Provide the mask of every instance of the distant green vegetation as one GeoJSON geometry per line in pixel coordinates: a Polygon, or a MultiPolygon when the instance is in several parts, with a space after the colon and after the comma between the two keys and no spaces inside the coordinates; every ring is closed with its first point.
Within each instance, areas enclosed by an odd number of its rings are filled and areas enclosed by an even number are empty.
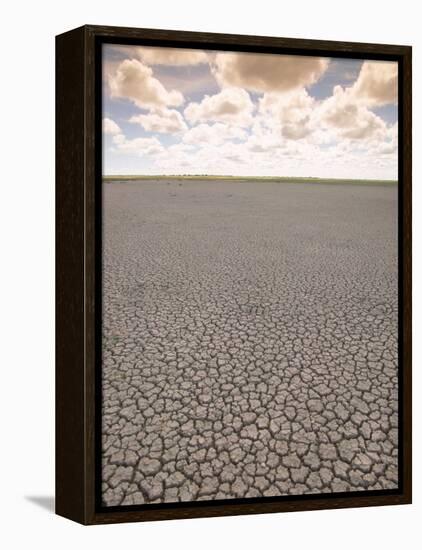
{"type": "Polygon", "coordinates": [[[397,180],[379,180],[357,179],[340,179],[328,178],[306,177],[286,177],[264,176],[232,176],[210,175],[173,175],[169,176],[161,175],[113,175],[111,176],[103,176],[103,180],[108,183],[120,181],[157,180],[183,181],[188,180],[215,180],[233,182],[252,181],[269,182],[292,183],[354,184],[361,185],[397,185],[397,180]]]}

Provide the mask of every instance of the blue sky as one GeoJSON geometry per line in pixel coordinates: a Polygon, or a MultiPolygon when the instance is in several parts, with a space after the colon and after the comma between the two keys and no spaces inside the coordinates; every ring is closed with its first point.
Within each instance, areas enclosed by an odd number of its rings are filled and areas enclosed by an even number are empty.
{"type": "Polygon", "coordinates": [[[103,174],[205,174],[298,176],[397,179],[397,63],[313,57],[272,55],[180,49],[104,45],[103,53],[103,174]]]}

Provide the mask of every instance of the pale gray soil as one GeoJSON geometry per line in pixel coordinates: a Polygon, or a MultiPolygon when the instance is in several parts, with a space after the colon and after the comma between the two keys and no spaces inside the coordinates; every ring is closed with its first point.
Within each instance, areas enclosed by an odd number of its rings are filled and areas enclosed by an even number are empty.
{"type": "Polygon", "coordinates": [[[104,184],[103,499],[105,505],[131,504],[397,488],[397,187],[255,182],[144,181],[104,184]]]}

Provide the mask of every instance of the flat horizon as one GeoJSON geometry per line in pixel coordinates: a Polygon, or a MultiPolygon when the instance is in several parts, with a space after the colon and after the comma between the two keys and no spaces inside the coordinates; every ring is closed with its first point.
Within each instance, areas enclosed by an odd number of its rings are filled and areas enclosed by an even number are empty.
{"type": "Polygon", "coordinates": [[[335,181],[378,182],[383,182],[398,183],[398,179],[368,178],[328,178],[317,176],[265,176],[253,175],[249,176],[233,175],[196,174],[140,174],[103,174],[101,179],[156,179],[160,178],[175,179],[202,179],[200,178],[215,179],[258,180],[282,180],[287,182],[296,180],[307,181],[311,180],[322,181],[335,181]]]}

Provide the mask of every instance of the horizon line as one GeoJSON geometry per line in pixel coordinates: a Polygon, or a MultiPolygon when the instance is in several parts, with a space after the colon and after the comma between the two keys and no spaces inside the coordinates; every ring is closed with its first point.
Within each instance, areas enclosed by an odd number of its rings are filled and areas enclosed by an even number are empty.
{"type": "Polygon", "coordinates": [[[133,179],[137,178],[142,179],[167,178],[204,178],[227,179],[256,179],[279,180],[310,180],[333,181],[365,181],[398,183],[398,178],[394,179],[386,178],[347,178],[343,177],[339,178],[333,177],[309,176],[269,176],[249,175],[245,176],[241,175],[230,175],[226,174],[222,175],[210,174],[102,174],[102,179],[133,179]]]}

